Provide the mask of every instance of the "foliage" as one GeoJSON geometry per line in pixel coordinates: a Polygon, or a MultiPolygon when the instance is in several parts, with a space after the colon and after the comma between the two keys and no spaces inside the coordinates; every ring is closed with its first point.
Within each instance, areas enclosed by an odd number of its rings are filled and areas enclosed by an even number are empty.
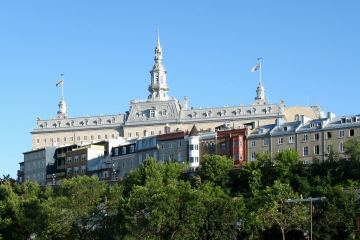
{"type": "Polygon", "coordinates": [[[300,203],[292,204],[287,203],[286,199],[297,199],[311,197],[325,197],[326,202],[314,205],[313,218],[313,239],[353,239],[353,217],[359,213],[358,194],[360,176],[359,171],[360,163],[358,155],[360,146],[358,140],[354,139],[345,143],[350,161],[338,161],[338,154],[334,151],[328,155],[327,161],[323,162],[314,159],[313,165],[303,165],[295,151],[287,150],[275,154],[274,158],[265,153],[257,155],[257,161],[247,163],[241,169],[231,170],[233,160],[222,156],[205,156],[200,172],[185,173],[186,165],[171,162],[161,163],[152,158],[145,160],[140,168],[128,174],[124,180],[109,185],[95,178],[87,177],[78,177],[62,181],[59,186],[40,187],[33,182],[12,185],[7,179],[0,187],[0,239],[28,239],[30,234],[36,233],[38,239],[51,239],[55,240],[70,239],[176,239],[279,239],[281,235],[283,239],[303,239],[303,231],[309,230],[309,205],[300,203]]]}

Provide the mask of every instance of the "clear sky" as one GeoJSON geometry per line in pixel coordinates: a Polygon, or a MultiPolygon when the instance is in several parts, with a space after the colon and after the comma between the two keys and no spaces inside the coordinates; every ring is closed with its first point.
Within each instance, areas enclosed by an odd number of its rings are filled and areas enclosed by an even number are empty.
{"type": "Polygon", "coordinates": [[[305,0],[299,1],[278,0],[270,1],[244,0],[228,1],[202,0],[162,1],[127,1],[101,0],[81,1],[65,0],[51,1],[16,0],[12,1],[0,1],[0,112],[1,149],[0,154],[0,175],[9,174],[15,179],[24,152],[31,150],[31,131],[35,128],[36,118],[49,119],[56,115],[61,97],[61,87],[54,87],[61,79],[60,74],[65,73],[64,93],[70,117],[78,117],[123,113],[129,109],[129,101],[133,99],[145,99],[148,95],[147,87],[150,83],[150,71],[154,63],[154,50],[157,40],[157,29],[160,28],[161,43],[163,50],[163,64],[168,72],[167,80],[170,90],[168,94],[181,100],[183,96],[188,96],[190,108],[244,105],[254,102],[255,90],[259,81],[259,71],[252,73],[251,69],[258,64],[257,58],[262,57],[262,76],[267,98],[272,104],[284,100],[288,107],[296,105],[307,106],[315,104],[321,105],[324,112],[333,111],[337,116],[360,114],[358,102],[359,95],[360,35],[360,1],[305,0]]]}

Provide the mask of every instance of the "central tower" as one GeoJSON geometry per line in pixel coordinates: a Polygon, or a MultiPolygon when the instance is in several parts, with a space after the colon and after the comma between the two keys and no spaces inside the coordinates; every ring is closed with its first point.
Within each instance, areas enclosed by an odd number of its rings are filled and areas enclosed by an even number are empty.
{"type": "Polygon", "coordinates": [[[150,70],[151,78],[151,83],[148,88],[150,94],[148,97],[148,101],[166,101],[170,99],[167,93],[169,89],[167,84],[166,81],[166,73],[167,73],[163,65],[162,64],[162,48],[160,44],[160,35],[158,30],[158,40],[157,45],[155,49],[155,58],[154,56],[155,63],[151,71],[150,70]]]}

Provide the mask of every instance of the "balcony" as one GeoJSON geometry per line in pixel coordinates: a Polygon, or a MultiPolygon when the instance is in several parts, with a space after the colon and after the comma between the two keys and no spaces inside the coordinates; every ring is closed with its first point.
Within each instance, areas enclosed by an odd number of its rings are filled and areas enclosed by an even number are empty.
{"type": "Polygon", "coordinates": [[[66,169],[66,166],[64,165],[59,165],[61,166],[57,166],[57,170],[62,170],[66,169]]]}
{"type": "Polygon", "coordinates": [[[66,154],[64,153],[59,153],[61,154],[57,154],[57,158],[65,158],[66,154]]]}
{"type": "MultiPolygon", "coordinates": [[[[62,173],[55,173],[56,178],[61,177],[65,177],[65,172],[60,172],[62,173]]],[[[45,177],[48,179],[52,179],[53,175],[54,174],[49,174],[45,177]]]]}

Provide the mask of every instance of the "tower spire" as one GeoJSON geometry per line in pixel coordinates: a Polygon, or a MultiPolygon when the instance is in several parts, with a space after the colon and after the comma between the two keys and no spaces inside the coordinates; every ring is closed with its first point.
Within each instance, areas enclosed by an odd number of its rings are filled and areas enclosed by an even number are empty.
{"type": "Polygon", "coordinates": [[[163,65],[162,64],[162,48],[160,44],[160,29],[157,30],[158,34],[157,45],[155,48],[155,55],[154,57],[155,63],[151,71],[150,70],[151,78],[151,83],[148,88],[150,94],[148,97],[148,101],[165,101],[170,99],[167,93],[169,89],[167,84],[166,81],[166,73],[167,73],[163,65]]]}

